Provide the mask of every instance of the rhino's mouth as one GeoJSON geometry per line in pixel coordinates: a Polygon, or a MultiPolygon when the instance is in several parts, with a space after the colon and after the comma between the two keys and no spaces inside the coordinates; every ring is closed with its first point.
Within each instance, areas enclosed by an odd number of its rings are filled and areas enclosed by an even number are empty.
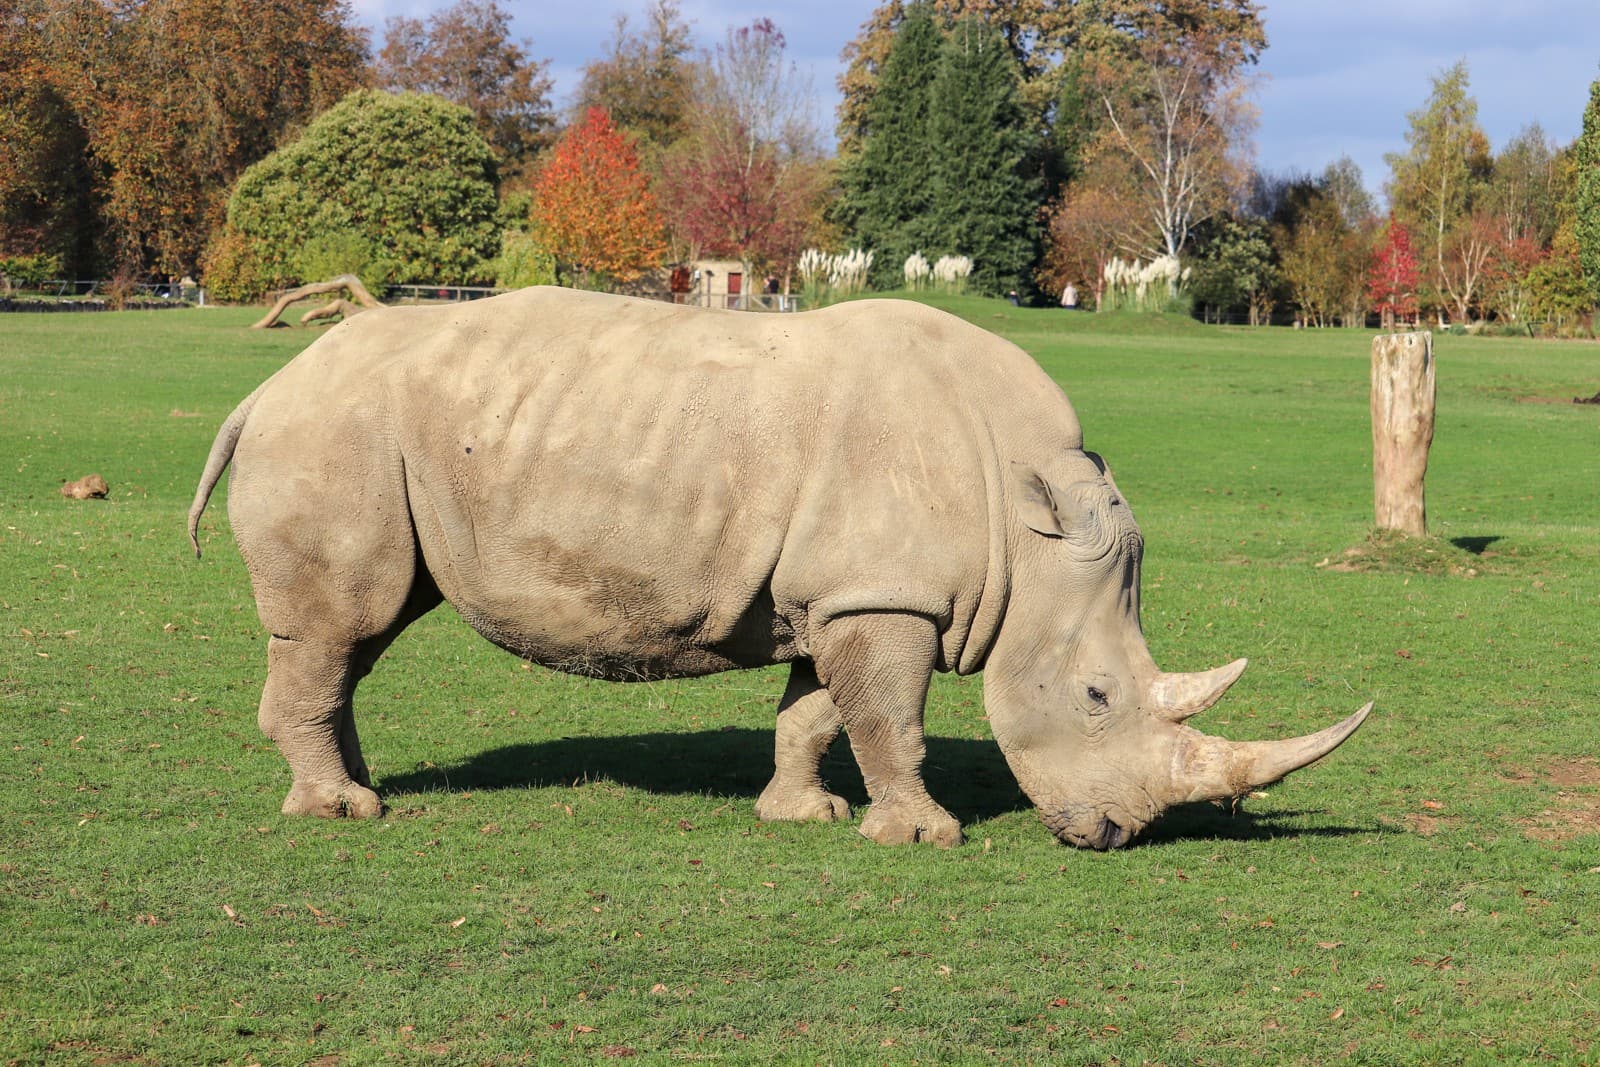
{"type": "Polygon", "coordinates": [[[1072,818],[1068,813],[1062,812],[1053,817],[1043,816],[1047,826],[1059,840],[1074,847],[1102,851],[1124,847],[1132,841],[1137,833],[1137,829],[1129,829],[1104,814],[1088,825],[1072,818]]]}

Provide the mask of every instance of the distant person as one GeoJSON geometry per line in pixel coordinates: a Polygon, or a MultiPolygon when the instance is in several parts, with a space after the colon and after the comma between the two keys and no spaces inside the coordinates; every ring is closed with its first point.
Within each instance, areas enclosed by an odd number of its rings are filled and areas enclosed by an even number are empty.
{"type": "Polygon", "coordinates": [[[1020,306],[1020,297],[1018,292],[1013,289],[1007,293],[1007,298],[1013,306],[1020,306]]]}
{"type": "Polygon", "coordinates": [[[1069,282],[1063,289],[1060,300],[1061,305],[1064,309],[1073,310],[1078,309],[1078,294],[1074,285],[1069,282]]]}

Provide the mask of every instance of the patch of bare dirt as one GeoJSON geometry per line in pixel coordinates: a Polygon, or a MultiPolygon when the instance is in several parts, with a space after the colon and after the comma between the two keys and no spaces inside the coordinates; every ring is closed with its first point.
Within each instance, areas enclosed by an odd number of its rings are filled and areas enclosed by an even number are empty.
{"type": "Polygon", "coordinates": [[[1548,405],[1600,405],[1600,392],[1596,392],[1593,396],[1561,396],[1557,397],[1528,395],[1515,397],[1514,401],[1518,403],[1548,405]]]}
{"type": "Polygon", "coordinates": [[[1441,827],[1441,821],[1438,817],[1417,813],[1412,813],[1405,816],[1404,821],[1412,831],[1423,837],[1431,837],[1436,835],[1441,827]]]}
{"type": "Polygon", "coordinates": [[[1536,782],[1556,787],[1555,801],[1535,814],[1519,821],[1525,835],[1530,839],[1551,842],[1563,842],[1580,836],[1600,833],[1600,760],[1584,758],[1553,759],[1540,765],[1536,773],[1514,772],[1504,778],[1507,782],[1525,783],[1536,782]]]}
{"type": "Polygon", "coordinates": [[[1600,760],[1577,758],[1556,760],[1546,764],[1541,769],[1550,782],[1560,787],[1600,787],[1600,760]]]}

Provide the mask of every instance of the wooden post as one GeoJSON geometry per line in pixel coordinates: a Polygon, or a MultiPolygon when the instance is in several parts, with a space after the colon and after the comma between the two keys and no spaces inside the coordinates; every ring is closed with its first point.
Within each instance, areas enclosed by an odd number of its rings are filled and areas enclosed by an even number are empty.
{"type": "Polygon", "coordinates": [[[1425,535],[1424,479],[1435,422],[1435,371],[1430,331],[1380,335],[1372,341],[1371,374],[1371,406],[1376,527],[1414,536],[1425,535]]]}

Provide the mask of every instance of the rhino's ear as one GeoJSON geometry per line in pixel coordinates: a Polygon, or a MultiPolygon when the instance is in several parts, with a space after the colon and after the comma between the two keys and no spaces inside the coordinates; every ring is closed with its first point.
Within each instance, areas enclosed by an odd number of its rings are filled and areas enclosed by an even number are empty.
{"type": "Polygon", "coordinates": [[[1063,537],[1067,534],[1057,510],[1057,503],[1048,483],[1033,467],[1013,460],[1011,464],[1013,497],[1018,516],[1027,527],[1043,535],[1053,537],[1063,537]]]}

